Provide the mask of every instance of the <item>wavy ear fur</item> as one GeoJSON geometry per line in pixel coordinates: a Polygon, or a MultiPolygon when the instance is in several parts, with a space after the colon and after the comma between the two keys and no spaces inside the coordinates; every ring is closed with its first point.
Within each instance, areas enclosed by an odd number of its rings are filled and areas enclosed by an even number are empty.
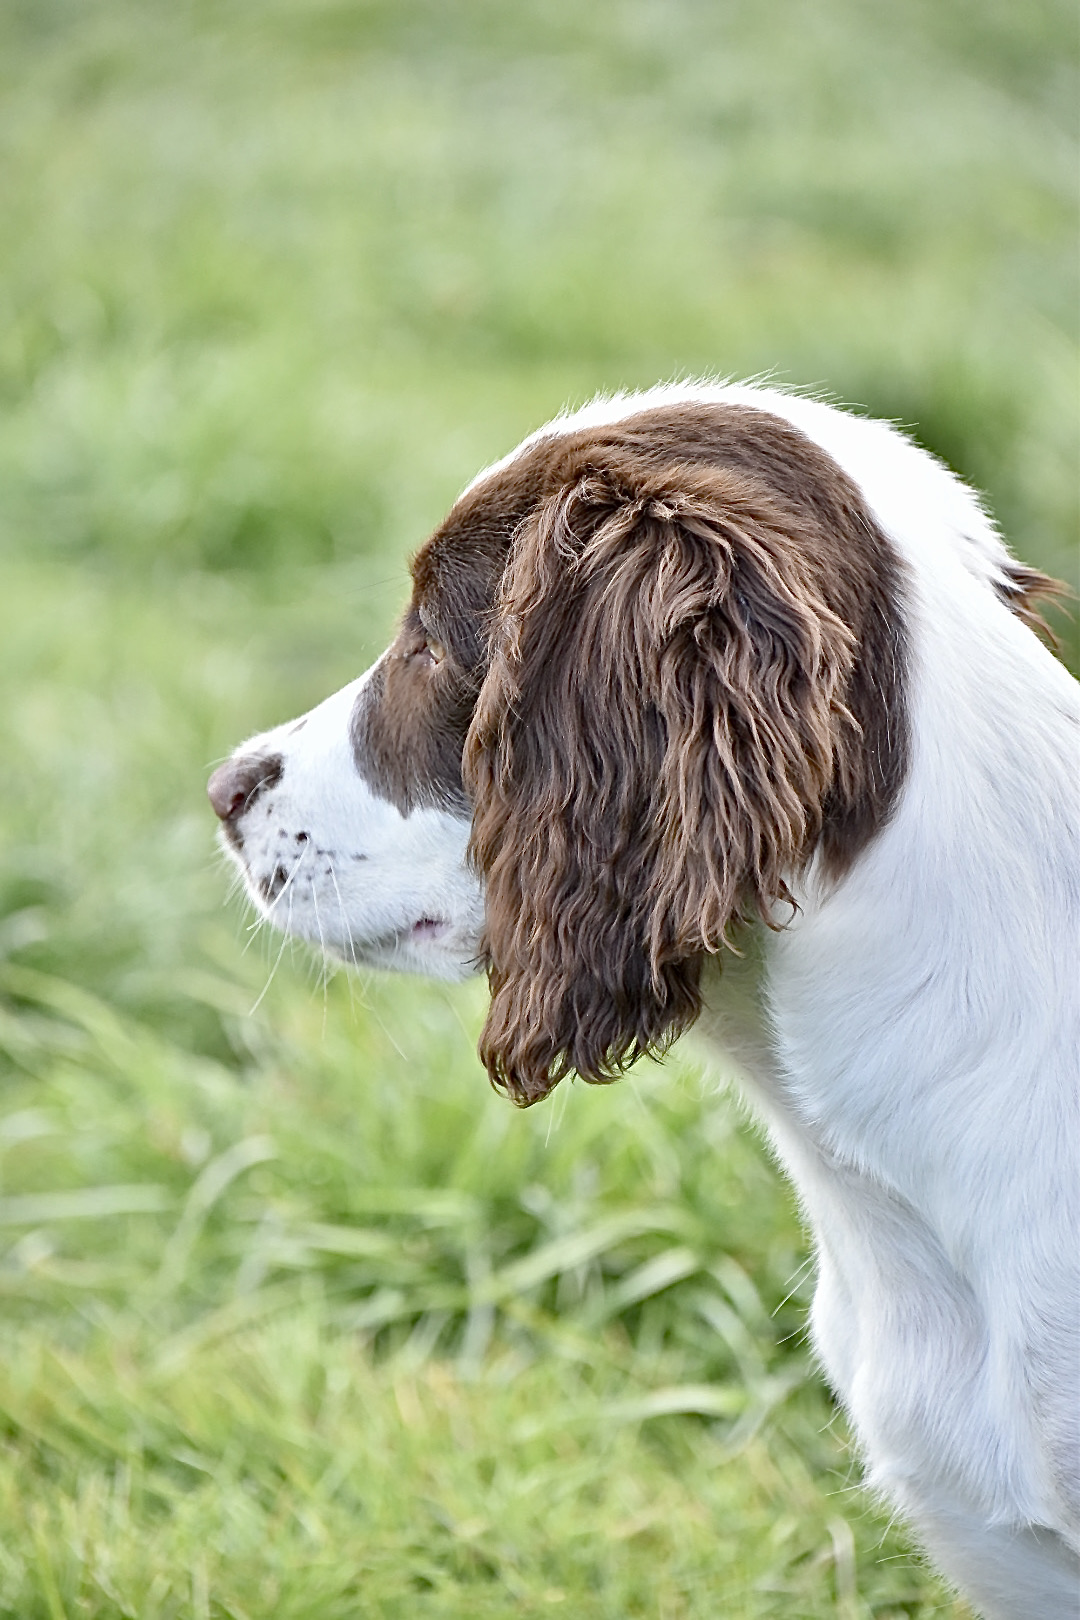
{"type": "Polygon", "coordinates": [[[522,1105],[536,1101],[572,1070],[593,1083],[614,1079],[641,1054],[664,1049],[699,1013],[702,960],[731,942],[732,928],[753,917],[775,926],[789,896],[786,877],[810,859],[831,793],[841,792],[860,729],[844,702],[855,654],[855,634],[821,587],[831,564],[825,525],[749,473],[694,463],[656,470],[607,447],[528,517],[516,535],[497,603],[491,658],[464,754],[466,779],[474,804],[473,856],[486,881],[491,1005],[479,1049],[493,1081],[522,1105]]]}

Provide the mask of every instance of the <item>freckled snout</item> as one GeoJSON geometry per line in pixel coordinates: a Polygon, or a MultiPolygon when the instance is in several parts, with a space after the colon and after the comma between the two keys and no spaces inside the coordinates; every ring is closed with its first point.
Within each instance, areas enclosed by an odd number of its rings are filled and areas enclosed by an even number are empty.
{"type": "Polygon", "coordinates": [[[243,755],[232,758],[216,770],[209,780],[207,791],[210,802],[217,816],[227,825],[252,806],[264,788],[274,785],[282,777],[283,761],[279,754],[266,755],[243,755]]]}

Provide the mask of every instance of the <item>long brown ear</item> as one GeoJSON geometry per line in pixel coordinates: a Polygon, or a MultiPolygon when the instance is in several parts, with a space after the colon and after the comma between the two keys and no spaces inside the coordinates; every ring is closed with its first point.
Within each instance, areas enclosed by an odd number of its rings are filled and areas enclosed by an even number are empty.
{"type": "Polygon", "coordinates": [[[572,1070],[591,1082],[611,1081],[643,1053],[661,1051],[700,1011],[699,979],[705,954],[721,951],[737,923],[755,916],[774,924],[790,875],[808,858],[821,827],[825,804],[858,727],[842,701],[853,663],[853,633],[824,599],[821,527],[743,472],[685,464],[656,471],[608,448],[528,518],[516,536],[497,607],[491,662],[466,746],[464,773],[474,804],[473,857],[486,881],[491,1007],[479,1048],[492,1080],[523,1105],[539,1099],[572,1070]]]}

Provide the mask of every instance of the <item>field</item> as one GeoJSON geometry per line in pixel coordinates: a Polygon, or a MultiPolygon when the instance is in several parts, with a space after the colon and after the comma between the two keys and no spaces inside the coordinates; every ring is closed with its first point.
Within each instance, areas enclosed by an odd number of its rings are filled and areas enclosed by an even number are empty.
{"type": "Polygon", "coordinates": [[[983,490],[1020,556],[1076,581],[1075,25],[1065,0],[823,1],[797,12],[748,0],[352,0],[9,0],[0,12],[0,1252],[0,1617],[12,1620],[466,1620],[563,1615],[579,1620],[960,1620],[965,1615],[858,1484],[859,1466],[802,1337],[810,1286],[807,1246],[789,1195],[718,1073],[701,1069],[692,1043],[609,1091],[564,1085],[548,1107],[520,1115],[489,1091],[474,1055],[483,989],[347,978],[255,931],[216,854],[204,778],[242,736],[301,711],[361,670],[383,643],[404,595],[404,562],[472,473],[569,400],[680,374],[772,374],[899,420],[983,490]]]}

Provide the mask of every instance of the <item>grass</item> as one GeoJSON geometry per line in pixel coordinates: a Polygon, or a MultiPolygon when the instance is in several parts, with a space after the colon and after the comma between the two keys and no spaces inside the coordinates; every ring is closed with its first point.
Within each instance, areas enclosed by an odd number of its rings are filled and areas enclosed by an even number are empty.
{"type": "Polygon", "coordinates": [[[403,562],[470,475],[569,398],[685,372],[777,373],[903,420],[987,493],[1020,556],[1075,579],[1074,18],[1066,6],[826,0],[796,17],[742,0],[597,0],[596,5],[218,0],[159,7],[128,0],[13,0],[0,15],[0,569],[0,744],[0,1615],[13,1620],[532,1616],[925,1620],[963,1615],[873,1503],[804,1344],[808,1251],[789,1197],[716,1073],[700,1073],[692,1046],[609,1092],[564,1086],[547,1110],[519,1116],[487,1091],[473,1053],[482,988],[339,979],[248,926],[214,855],[203,780],[239,737],[304,708],[361,669],[385,637],[402,596],[403,562]]]}

